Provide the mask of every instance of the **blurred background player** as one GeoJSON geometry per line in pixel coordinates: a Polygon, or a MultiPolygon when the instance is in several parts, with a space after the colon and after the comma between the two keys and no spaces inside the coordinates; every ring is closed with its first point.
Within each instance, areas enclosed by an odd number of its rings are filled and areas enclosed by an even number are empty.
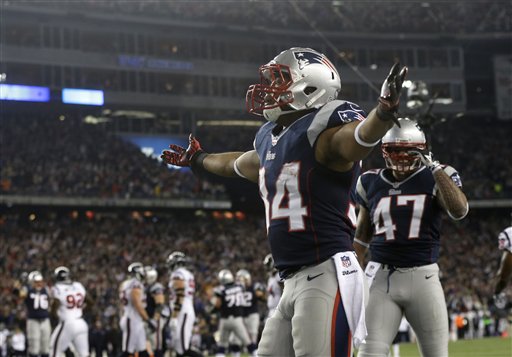
{"type": "MultiPolygon", "coordinates": [[[[250,272],[245,269],[241,269],[236,272],[236,282],[244,287],[242,306],[243,306],[242,313],[243,321],[252,343],[257,346],[260,320],[260,315],[258,309],[258,294],[263,295],[262,290],[256,290],[252,282],[252,278],[250,272]]],[[[232,333],[229,345],[238,346],[233,348],[229,347],[231,351],[240,351],[241,341],[232,333]]]]}
{"type": "Polygon", "coordinates": [[[86,300],[86,292],[84,286],[79,282],[70,280],[70,272],[68,268],[64,266],[59,266],[54,271],[54,277],[55,283],[51,291],[53,300],[52,307],[52,311],[57,313],[59,323],[54,330],[51,337],[51,345],[52,357],[61,356],[72,344],[79,357],[85,357],[89,355],[89,331],[88,326],[83,317],[83,310],[86,300]]]}
{"type": "MultiPolygon", "coordinates": [[[[252,342],[243,320],[244,288],[241,284],[235,282],[234,276],[231,271],[227,269],[223,269],[218,274],[218,280],[220,285],[213,290],[215,294],[212,300],[212,304],[216,310],[220,313],[219,329],[220,337],[219,335],[218,347],[216,357],[224,357],[229,344],[230,335],[233,334],[247,349],[252,356],[256,356],[256,344],[252,342]]],[[[236,356],[240,356],[240,349],[235,347],[231,354],[236,356]]]]}
{"type": "Polygon", "coordinates": [[[27,279],[28,284],[20,289],[19,293],[25,304],[27,312],[27,321],[26,326],[27,344],[29,357],[41,356],[42,357],[47,357],[50,350],[50,337],[51,333],[50,316],[50,300],[48,288],[46,288],[42,273],[36,270],[29,273],[27,279]]]}
{"type": "Polygon", "coordinates": [[[149,318],[155,323],[155,329],[153,330],[149,328],[146,331],[151,350],[149,351],[152,356],[159,357],[163,356],[163,332],[167,319],[169,316],[169,309],[165,305],[164,286],[158,281],[158,273],[156,269],[151,266],[145,266],[145,280],[147,285],[146,290],[146,308],[145,308],[149,318]]]}
{"type": "Polygon", "coordinates": [[[267,318],[271,317],[276,309],[279,303],[282,294],[283,284],[278,271],[275,267],[273,258],[271,254],[269,254],[263,259],[263,264],[267,273],[268,277],[267,282],[267,292],[266,296],[268,312],[267,314],[267,318]]]}
{"type": "Polygon", "coordinates": [[[123,310],[120,324],[123,334],[122,349],[124,357],[137,354],[142,357],[148,357],[148,353],[146,349],[146,344],[145,321],[149,327],[154,330],[154,322],[150,320],[145,308],[146,302],[146,296],[144,287],[145,273],[143,264],[139,262],[133,262],[128,267],[129,279],[123,282],[120,287],[120,298],[123,306],[123,310]]]}
{"type": "Polygon", "coordinates": [[[496,281],[495,285],[494,294],[497,295],[503,291],[512,275],[512,222],[511,226],[507,227],[500,233],[498,237],[499,245],[499,249],[504,251],[503,252],[501,259],[499,268],[496,275],[495,281],[496,281]]]}
{"type": "Polygon", "coordinates": [[[382,152],[387,169],[369,170],[359,177],[356,188],[356,198],[360,205],[354,246],[361,263],[369,245],[372,258],[366,269],[366,275],[374,278],[370,291],[370,296],[366,314],[368,333],[365,344],[361,345],[358,357],[386,357],[404,314],[417,335],[421,352],[424,357],[448,357],[448,319],[444,293],[440,282],[437,261],[439,257],[441,220],[444,212],[455,221],[466,217],[469,209],[467,200],[461,189],[462,185],[458,172],[453,168],[432,160],[432,153],[426,153],[427,148],[425,135],[414,121],[404,118],[398,120],[400,125],[392,128],[382,139],[382,152]]]}
{"type": "Polygon", "coordinates": [[[170,273],[170,278],[169,287],[172,298],[172,310],[169,325],[171,333],[171,343],[178,357],[185,356],[189,356],[196,357],[202,355],[198,352],[191,349],[191,340],[196,317],[194,306],[195,282],[193,274],[186,268],[189,260],[183,252],[176,251],[169,254],[166,262],[170,273]]]}

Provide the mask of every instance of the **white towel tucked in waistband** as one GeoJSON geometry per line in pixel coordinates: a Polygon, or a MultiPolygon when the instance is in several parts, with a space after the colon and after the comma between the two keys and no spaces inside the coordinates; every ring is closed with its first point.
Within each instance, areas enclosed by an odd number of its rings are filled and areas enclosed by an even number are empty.
{"type": "Polygon", "coordinates": [[[374,280],[375,276],[377,272],[380,268],[382,264],[376,262],[370,261],[366,267],[365,272],[365,274],[367,281],[368,288],[370,288],[374,280]]]}
{"type": "Polygon", "coordinates": [[[364,274],[358,262],[354,252],[349,251],[338,253],[332,257],[335,263],[339,288],[340,293],[344,309],[352,335],[353,343],[355,348],[359,347],[361,343],[364,343],[367,335],[367,330],[365,322],[365,312],[366,302],[365,300],[368,296],[368,291],[364,279],[364,274]]]}

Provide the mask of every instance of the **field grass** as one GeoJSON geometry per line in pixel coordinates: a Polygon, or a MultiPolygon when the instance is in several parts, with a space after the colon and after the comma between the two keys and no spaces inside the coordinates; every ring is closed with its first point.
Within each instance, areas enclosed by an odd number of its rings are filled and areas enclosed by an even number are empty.
{"type": "MultiPolygon", "coordinates": [[[[454,342],[450,342],[449,347],[449,357],[512,357],[512,338],[498,338],[490,338],[471,340],[462,340],[454,342]]],[[[421,357],[416,344],[410,343],[400,345],[400,357],[421,357]]]]}
{"type": "MultiPolygon", "coordinates": [[[[498,338],[490,338],[471,340],[462,340],[454,342],[450,342],[449,347],[449,357],[512,357],[512,338],[498,338]]],[[[414,343],[400,344],[400,357],[421,357],[416,344],[414,343]]],[[[248,357],[248,355],[243,355],[244,357],[248,357]]]]}

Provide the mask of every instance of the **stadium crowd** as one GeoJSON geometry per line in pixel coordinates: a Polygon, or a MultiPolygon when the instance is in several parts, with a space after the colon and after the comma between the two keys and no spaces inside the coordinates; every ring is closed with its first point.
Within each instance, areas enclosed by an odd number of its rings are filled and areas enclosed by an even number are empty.
{"type": "MultiPolygon", "coordinates": [[[[0,194],[19,195],[118,198],[195,198],[222,199],[227,197],[226,187],[215,181],[199,180],[188,170],[169,170],[160,162],[141,153],[137,147],[98,127],[85,124],[77,118],[69,117],[62,121],[57,118],[5,116],[2,123],[3,139],[0,143],[2,154],[0,194]]],[[[432,150],[436,159],[448,163],[460,172],[466,195],[469,200],[507,198],[512,198],[512,157],[497,154],[507,152],[511,127],[509,123],[494,120],[489,122],[467,119],[455,119],[432,129],[432,150]],[[466,150],[468,141],[475,150],[466,150]],[[464,125],[464,131],[460,132],[460,125],[464,125]]],[[[257,127],[249,127],[242,129],[235,127],[199,127],[196,134],[205,150],[213,153],[228,150],[248,150],[247,143],[252,143],[257,127]],[[217,140],[219,136],[230,138],[221,142],[217,140]]],[[[376,149],[364,163],[366,169],[381,167],[383,162],[380,150],[376,149]]],[[[236,185],[238,180],[230,180],[228,185],[236,185]]]]}
{"type": "MultiPolygon", "coordinates": [[[[67,2],[48,2],[48,6],[53,6],[62,9],[67,7],[69,12],[94,11],[143,15],[177,21],[200,21],[222,25],[234,25],[252,28],[267,28],[308,29],[312,26],[324,31],[391,33],[395,32],[412,33],[429,33],[433,32],[455,34],[490,32],[504,32],[512,30],[511,18],[512,10],[511,6],[503,6],[505,2],[498,1],[490,3],[485,1],[437,1],[433,2],[423,1],[415,1],[401,2],[396,6],[377,1],[260,1],[256,0],[234,1],[161,1],[157,0],[137,1],[114,0],[108,1],[88,0],[80,1],[67,0],[67,2]]],[[[32,0],[20,0],[16,1],[5,1],[6,5],[14,5],[35,6],[32,0]]]]}

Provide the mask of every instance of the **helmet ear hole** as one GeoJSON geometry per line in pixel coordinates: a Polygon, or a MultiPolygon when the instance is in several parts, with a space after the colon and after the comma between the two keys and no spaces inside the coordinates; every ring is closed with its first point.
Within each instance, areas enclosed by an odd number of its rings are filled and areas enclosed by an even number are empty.
{"type": "Polygon", "coordinates": [[[304,94],[308,95],[316,91],[317,89],[318,88],[314,87],[309,86],[305,88],[303,92],[304,92],[304,94]]]}

